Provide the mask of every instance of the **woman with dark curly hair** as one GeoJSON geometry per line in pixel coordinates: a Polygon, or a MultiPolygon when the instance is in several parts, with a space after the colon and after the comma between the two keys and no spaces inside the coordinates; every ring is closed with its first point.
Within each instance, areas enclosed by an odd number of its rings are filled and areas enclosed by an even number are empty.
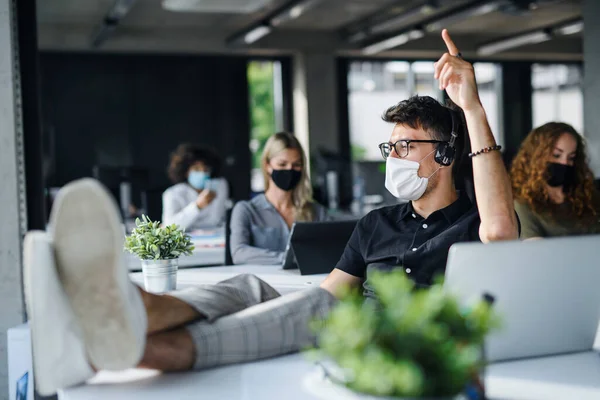
{"type": "Polygon", "coordinates": [[[221,159],[212,149],[201,146],[187,143],[181,145],[172,153],[168,170],[168,174],[174,185],[163,193],[163,210],[162,223],[167,224],[178,224],[181,228],[189,230],[215,227],[224,224],[226,208],[229,192],[228,185],[225,179],[220,177],[221,159]]]}
{"type": "Polygon", "coordinates": [[[587,163],[585,144],[584,140],[572,126],[564,123],[550,122],[532,130],[523,143],[511,166],[511,179],[515,205],[521,224],[521,238],[565,236],[600,232],[600,197],[594,186],[594,176],[587,163]]]}

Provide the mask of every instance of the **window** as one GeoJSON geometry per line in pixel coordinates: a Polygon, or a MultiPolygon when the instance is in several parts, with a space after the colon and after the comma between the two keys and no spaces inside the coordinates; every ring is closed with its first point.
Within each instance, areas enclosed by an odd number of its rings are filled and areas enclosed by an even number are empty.
{"type": "Polygon", "coordinates": [[[477,81],[479,96],[486,113],[487,119],[493,134],[498,144],[504,145],[504,137],[501,122],[502,111],[501,104],[501,97],[498,95],[501,93],[500,68],[500,64],[486,63],[479,62],[473,64],[477,81]]]}
{"type": "Polygon", "coordinates": [[[554,64],[548,65],[532,64],[532,98],[533,126],[536,127],[551,121],[565,122],[572,125],[577,131],[583,134],[583,108],[582,75],[581,68],[576,65],[554,64]]]}
{"type": "MultiPolygon", "coordinates": [[[[433,62],[429,61],[408,62],[404,61],[379,62],[369,61],[357,61],[351,63],[348,76],[349,96],[348,102],[350,138],[352,150],[352,157],[354,161],[381,161],[381,156],[377,145],[388,140],[391,133],[392,127],[381,120],[382,113],[390,106],[413,95],[427,95],[443,101],[443,94],[438,88],[438,82],[433,78],[434,69],[433,62]]],[[[474,67],[479,87],[481,100],[485,108],[491,128],[498,142],[502,144],[502,135],[499,119],[500,114],[498,97],[499,89],[498,71],[499,66],[492,63],[475,63],[474,67]]]]}
{"type": "Polygon", "coordinates": [[[269,137],[276,132],[283,130],[283,109],[281,63],[277,61],[269,61],[261,60],[248,62],[247,74],[249,89],[249,94],[251,129],[249,146],[252,154],[251,189],[255,193],[264,191],[264,183],[260,165],[260,159],[265,144],[269,137]]]}

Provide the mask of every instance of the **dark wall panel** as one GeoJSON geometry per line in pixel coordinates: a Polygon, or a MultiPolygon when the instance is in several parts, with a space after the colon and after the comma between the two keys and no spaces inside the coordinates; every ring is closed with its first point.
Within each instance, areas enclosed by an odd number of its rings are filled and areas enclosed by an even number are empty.
{"type": "Polygon", "coordinates": [[[230,183],[234,200],[248,198],[250,190],[249,118],[246,67],[247,60],[241,57],[112,55],[41,53],[42,105],[44,116],[44,131],[48,134],[53,148],[47,151],[54,156],[49,185],[60,186],[79,177],[90,176],[94,165],[143,167],[150,171],[149,188],[156,198],[169,184],[166,173],[169,154],[180,142],[195,142],[212,146],[222,155],[224,162],[224,174],[230,183]]]}

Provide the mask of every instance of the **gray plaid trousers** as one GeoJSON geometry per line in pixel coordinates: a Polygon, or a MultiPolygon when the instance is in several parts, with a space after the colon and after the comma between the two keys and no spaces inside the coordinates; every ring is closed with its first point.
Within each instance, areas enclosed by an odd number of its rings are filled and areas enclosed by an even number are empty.
{"type": "Polygon", "coordinates": [[[194,369],[200,369],[235,363],[251,361],[295,352],[314,343],[315,337],[309,326],[311,321],[325,318],[336,301],[335,297],[325,290],[320,288],[307,289],[282,296],[272,287],[254,275],[242,274],[214,285],[202,285],[168,293],[192,306],[207,319],[189,324],[185,327],[192,336],[196,349],[196,358],[194,369]]]}

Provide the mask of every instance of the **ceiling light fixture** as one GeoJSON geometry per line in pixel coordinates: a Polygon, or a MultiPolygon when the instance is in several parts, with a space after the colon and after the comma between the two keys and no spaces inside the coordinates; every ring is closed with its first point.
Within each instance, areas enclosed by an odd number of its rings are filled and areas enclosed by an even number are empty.
{"type": "Polygon", "coordinates": [[[243,41],[247,44],[251,44],[257,41],[263,37],[269,34],[273,29],[269,26],[264,24],[255,27],[247,32],[243,36],[243,41]]]}
{"type": "Polygon", "coordinates": [[[270,20],[271,25],[275,26],[279,26],[285,23],[298,18],[302,15],[306,13],[306,11],[314,7],[318,3],[323,0],[303,0],[284,10],[272,17],[270,20]]]}
{"type": "Polygon", "coordinates": [[[487,56],[511,49],[526,45],[535,44],[550,40],[552,37],[549,32],[545,31],[536,31],[489,43],[478,48],[477,53],[483,56],[487,56]]]}
{"type": "Polygon", "coordinates": [[[361,41],[367,38],[368,37],[368,33],[365,31],[359,31],[347,37],[348,42],[352,43],[356,43],[361,41]]]}
{"type": "Polygon", "coordinates": [[[131,9],[136,1],[137,0],[117,0],[107,14],[107,18],[114,19],[118,20],[123,18],[131,9]]]}
{"type": "Polygon", "coordinates": [[[501,0],[494,1],[469,7],[448,15],[425,25],[425,31],[432,32],[439,31],[444,28],[446,28],[457,22],[473,17],[485,15],[498,10],[506,2],[501,0]]]}
{"type": "Polygon", "coordinates": [[[117,27],[122,19],[127,15],[135,4],[137,0],[116,0],[105,16],[103,22],[94,32],[91,39],[91,46],[94,48],[100,47],[110,36],[117,27]]]}
{"type": "Polygon", "coordinates": [[[407,23],[410,22],[416,18],[430,15],[438,9],[435,1],[428,1],[427,3],[416,7],[387,20],[374,25],[369,28],[370,32],[377,34],[396,28],[401,27],[407,23]]]}
{"type": "Polygon", "coordinates": [[[362,49],[363,54],[367,55],[371,55],[379,53],[402,45],[410,41],[419,39],[424,36],[424,32],[420,29],[416,29],[392,37],[372,44],[367,46],[362,49]]]}
{"type": "Polygon", "coordinates": [[[576,34],[582,32],[584,29],[584,22],[581,20],[573,22],[563,25],[556,28],[552,31],[556,34],[563,35],[565,36],[568,35],[576,34]]]}

